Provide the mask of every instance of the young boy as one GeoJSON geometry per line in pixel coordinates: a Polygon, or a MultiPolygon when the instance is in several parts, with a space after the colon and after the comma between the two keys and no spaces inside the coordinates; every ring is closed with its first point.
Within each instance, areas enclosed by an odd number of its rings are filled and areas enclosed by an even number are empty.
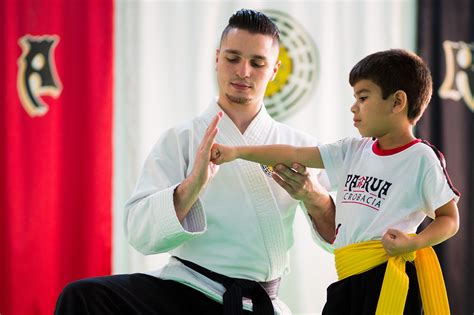
{"type": "Polygon", "coordinates": [[[421,314],[421,303],[426,314],[449,314],[449,306],[438,261],[431,247],[452,237],[458,231],[459,223],[457,204],[459,194],[450,181],[442,154],[427,142],[414,137],[412,128],[424,112],[431,97],[432,82],[429,70],[420,57],[404,50],[390,50],[374,53],[361,60],[350,72],[349,81],[354,90],[355,102],[351,107],[354,124],[363,138],[345,138],[335,143],[314,147],[300,147],[281,145],[230,147],[215,143],[211,155],[211,161],[220,164],[239,158],[267,165],[300,163],[309,167],[326,169],[333,187],[338,189],[335,220],[336,235],[333,243],[339,281],[329,286],[323,314],[421,314]],[[415,234],[418,227],[426,216],[434,219],[420,234],[415,234]]]}

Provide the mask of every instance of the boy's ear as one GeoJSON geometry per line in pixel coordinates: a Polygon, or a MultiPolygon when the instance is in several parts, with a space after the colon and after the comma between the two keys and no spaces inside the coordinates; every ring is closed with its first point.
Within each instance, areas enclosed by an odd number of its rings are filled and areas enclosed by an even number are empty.
{"type": "Polygon", "coordinates": [[[402,90],[397,90],[393,95],[393,109],[394,113],[398,113],[403,111],[404,109],[408,107],[408,102],[406,93],[402,90]]]}

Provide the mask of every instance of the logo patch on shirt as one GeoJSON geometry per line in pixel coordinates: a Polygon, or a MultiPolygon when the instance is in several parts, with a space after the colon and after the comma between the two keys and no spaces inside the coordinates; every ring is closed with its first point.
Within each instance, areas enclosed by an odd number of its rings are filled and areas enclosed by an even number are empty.
{"type": "Polygon", "coordinates": [[[346,179],[343,197],[342,198],[342,203],[351,203],[366,206],[375,210],[378,211],[386,197],[392,184],[390,182],[370,176],[357,175],[353,174],[348,174],[346,179]]]}
{"type": "Polygon", "coordinates": [[[271,166],[264,165],[260,164],[260,166],[263,171],[267,176],[272,177],[272,174],[274,174],[273,169],[273,167],[271,166]]]}

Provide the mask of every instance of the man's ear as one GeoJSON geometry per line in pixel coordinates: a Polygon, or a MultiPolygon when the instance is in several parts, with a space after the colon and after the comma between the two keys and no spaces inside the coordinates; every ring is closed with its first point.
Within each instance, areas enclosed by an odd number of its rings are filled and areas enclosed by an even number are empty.
{"type": "Polygon", "coordinates": [[[393,95],[393,112],[396,113],[402,112],[404,109],[408,107],[408,103],[407,94],[402,90],[397,90],[393,95]]]}
{"type": "Polygon", "coordinates": [[[273,73],[271,79],[270,77],[270,81],[273,81],[275,78],[277,74],[278,70],[281,65],[281,60],[278,60],[274,67],[273,68],[273,73]]]}
{"type": "Polygon", "coordinates": [[[216,49],[216,53],[215,66],[215,70],[217,70],[217,65],[219,58],[220,49],[216,49]]]}

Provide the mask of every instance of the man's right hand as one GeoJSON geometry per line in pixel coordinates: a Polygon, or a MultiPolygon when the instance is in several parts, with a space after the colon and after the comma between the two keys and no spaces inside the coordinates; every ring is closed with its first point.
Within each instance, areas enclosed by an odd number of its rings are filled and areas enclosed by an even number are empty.
{"type": "Polygon", "coordinates": [[[208,183],[209,179],[213,177],[216,173],[218,168],[214,163],[210,163],[211,159],[211,150],[214,143],[215,138],[218,132],[217,126],[223,114],[220,111],[213,119],[209,125],[196,153],[195,162],[190,177],[195,177],[196,184],[202,188],[208,183]]]}
{"type": "Polygon", "coordinates": [[[196,153],[194,166],[189,176],[175,189],[173,199],[176,212],[179,221],[182,222],[195,202],[198,198],[202,190],[207,184],[210,179],[215,175],[219,167],[212,162],[211,161],[211,149],[214,143],[215,138],[218,132],[217,126],[223,114],[220,111],[213,119],[209,125],[196,153]]]}

